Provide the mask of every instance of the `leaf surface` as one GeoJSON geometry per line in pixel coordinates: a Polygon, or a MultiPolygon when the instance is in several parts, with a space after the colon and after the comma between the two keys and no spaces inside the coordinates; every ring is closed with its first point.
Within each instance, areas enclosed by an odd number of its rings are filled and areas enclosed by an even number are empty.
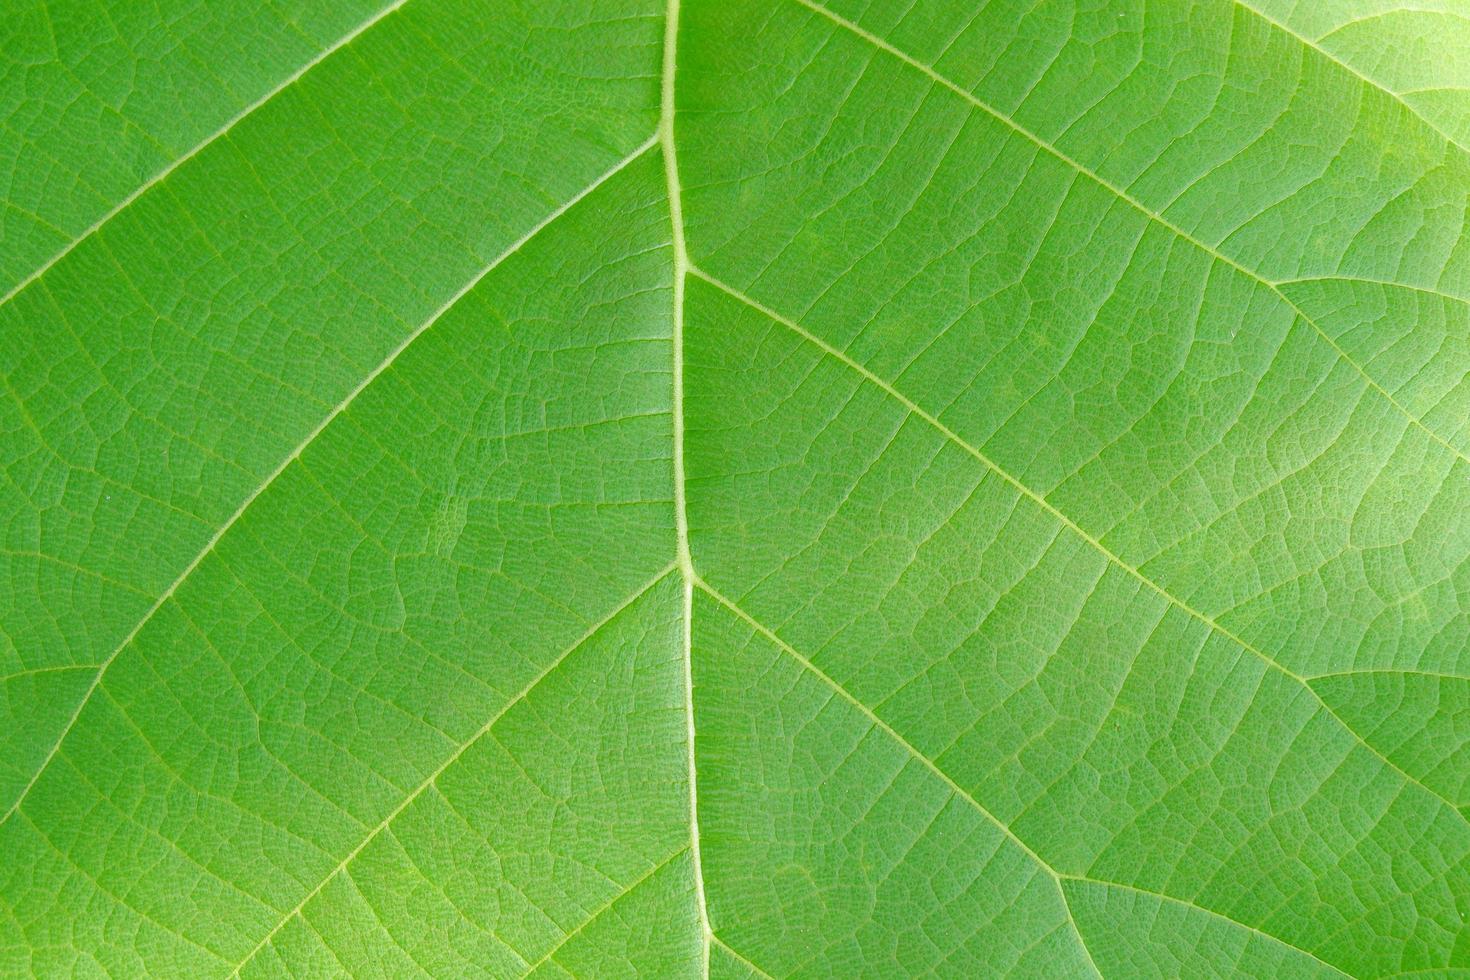
{"type": "Polygon", "coordinates": [[[28,4],[6,22],[0,113],[5,122],[0,431],[0,973],[48,976],[1385,976],[1470,971],[1470,117],[1461,82],[1470,13],[1453,1],[961,3],[944,0],[637,0],[508,4],[407,1],[309,12],[28,4]]]}

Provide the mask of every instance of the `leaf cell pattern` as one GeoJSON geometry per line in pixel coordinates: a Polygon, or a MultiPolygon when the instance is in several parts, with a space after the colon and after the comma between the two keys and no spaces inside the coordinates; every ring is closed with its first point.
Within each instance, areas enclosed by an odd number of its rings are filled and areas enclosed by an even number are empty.
{"type": "Polygon", "coordinates": [[[1298,977],[1462,976],[1470,967],[1470,13],[1460,0],[987,0],[621,0],[526,3],[349,0],[288,13],[273,5],[27,1],[0,26],[0,378],[0,974],[41,976],[1298,977]]]}

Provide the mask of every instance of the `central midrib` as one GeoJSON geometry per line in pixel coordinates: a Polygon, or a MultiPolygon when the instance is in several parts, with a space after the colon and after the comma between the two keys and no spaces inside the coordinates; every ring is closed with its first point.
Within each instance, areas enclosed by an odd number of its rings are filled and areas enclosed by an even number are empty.
{"type": "Polygon", "coordinates": [[[708,919],[699,831],[693,693],[692,630],[693,592],[696,582],[689,545],[684,454],[684,295],[690,264],[685,240],[681,188],[675,144],[675,88],[680,0],[668,0],[665,19],[658,138],[664,162],[672,244],[672,450],[676,537],[676,563],[681,579],[681,635],[689,797],[690,852],[694,880],[696,911],[700,929],[701,975],[708,980],[713,936],[708,919]]]}

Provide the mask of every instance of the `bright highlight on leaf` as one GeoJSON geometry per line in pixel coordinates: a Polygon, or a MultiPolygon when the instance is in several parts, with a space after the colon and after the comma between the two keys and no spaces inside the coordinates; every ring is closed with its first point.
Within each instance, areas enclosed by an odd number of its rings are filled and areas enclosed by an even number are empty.
{"type": "Polygon", "coordinates": [[[0,976],[989,977],[1470,977],[1470,8],[1460,0],[597,0],[345,0],[307,5],[22,0],[0,27],[0,976]]]}

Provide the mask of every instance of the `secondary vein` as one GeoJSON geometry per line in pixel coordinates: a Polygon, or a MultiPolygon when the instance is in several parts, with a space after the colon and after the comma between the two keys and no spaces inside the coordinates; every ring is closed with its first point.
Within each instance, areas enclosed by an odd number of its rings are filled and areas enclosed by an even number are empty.
{"type": "Polygon", "coordinates": [[[1365,383],[1429,438],[1444,447],[1463,462],[1470,464],[1470,457],[1429,426],[1385,388],[1327,332],[1280,288],[1282,284],[1269,279],[1199,239],[1104,177],[926,64],[880,37],[812,0],[792,0],[878,49],[921,72],[932,81],[961,98],[1130,206],[1142,215],[1203,252],[1260,284],[1272,293],[1303,322],[1312,328],[1365,383]]]}
{"type": "MultiPolygon", "coordinates": [[[[1082,934],[1065,891],[1067,882],[1123,889],[1193,909],[1246,930],[1267,940],[1305,955],[1341,975],[1341,971],[1308,950],[1227,914],[1172,895],[1124,883],[1094,878],[1086,875],[1058,871],[1037,853],[1004,822],[955,781],[935,760],[926,755],[841,684],[738,604],[700,579],[697,584],[700,589],[735,615],[863,714],[876,727],[895,741],[993,825],[1054,881],[1070,926],[1089,965],[1099,977],[1103,976],[1082,934]]],[[[740,959],[754,966],[736,953],[740,959]]]]}
{"type": "Polygon", "coordinates": [[[933,759],[922,752],[874,711],[837,681],[735,602],[701,579],[697,586],[711,598],[721,604],[859,711],[876,728],[893,740],[942,782],[955,796],[968,804],[999,831],[1014,846],[1023,852],[1052,882],[1070,926],[1089,964],[1093,959],[1067,901],[1062,885],[1064,876],[1037,853],[1002,820],[959,784],[933,759]]]}
{"type": "Polygon", "coordinates": [[[1313,40],[1244,0],[1231,0],[1235,5],[1328,60],[1373,89],[1381,92],[1396,102],[1451,146],[1462,152],[1470,154],[1470,146],[1462,143],[1407,101],[1402,93],[1393,90],[1353,66],[1323,46],[1320,40],[1313,40]]]}
{"type": "Polygon", "coordinates": [[[650,138],[572,197],[543,218],[489,262],[414,329],[292,449],[255,489],[251,491],[102,662],[98,666],[91,682],[40,765],[0,821],[0,828],[17,812],[32,789],[51,763],[113,662],[196,569],[251,506],[354,401],[365,390],[392,365],[402,353],[500,264],[516,253],[541,231],[563,214],[650,149],[658,139],[650,138]]]}
{"type": "Polygon", "coordinates": [[[1192,618],[1224,637],[1260,660],[1267,666],[1299,684],[1322,709],[1339,723],[1357,743],[1404,779],[1440,801],[1470,827],[1470,818],[1451,801],[1406,771],[1369,743],[1341,718],[1304,677],[1179,597],[1129,563],[1036,491],[1013,475],[891,384],[799,324],[695,266],[690,272],[796,334],[882,390],[911,414],[925,422],[1051,516],[1097,551],[1107,560],[1192,618]]]}
{"type": "Polygon", "coordinates": [[[647,593],[675,568],[670,564],[607,613],[567,647],[511,697],[473,734],[456,748],[391,811],[360,840],[358,844],[291,909],[276,924],[251,950],[232,971],[231,976],[236,976],[270,941],[291,919],[295,917],[385,829],[426,790],[437,783],[440,776],[472,746],[493,729],[503,716],[523,700],[577,650],[586,644],[614,619],[647,593]]]}
{"type": "Polygon", "coordinates": [[[1233,917],[1184,899],[1149,889],[1114,881],[1095,878],[1089,876],[1064,874],[1060,877],[1066,882],[1127,891],[1191,909],[1245,930],[1271,943],[1279,945],[1310,958],[1338,976],[1347,977],[1345,972],[1306,949],[1233,917]]]}
{"type": "Polygon", "coordinates": [[[183,165],[230,132],[236,125],[269,103],[280,93],[293,85],[314,68],[345,47],[405,4],[408,0],[395,0],[362,22],[254,101],[244,107],[192,148],[165,166],[115,205],[3,295],[0,299],[0,308],[41,277],[83,242],[89,238],[120,213],[183,165]]]}

